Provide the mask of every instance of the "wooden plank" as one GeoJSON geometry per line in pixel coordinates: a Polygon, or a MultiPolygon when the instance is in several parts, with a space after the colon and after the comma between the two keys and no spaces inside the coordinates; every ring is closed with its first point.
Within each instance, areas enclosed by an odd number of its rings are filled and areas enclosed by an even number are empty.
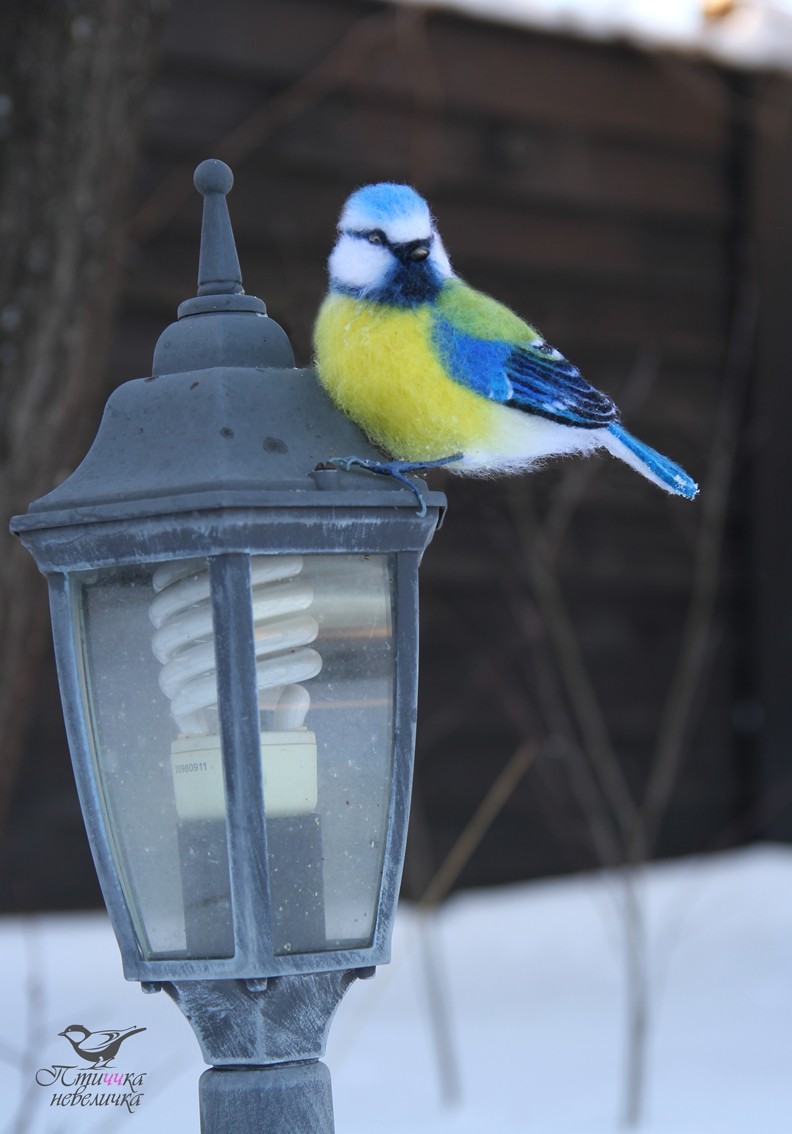
{"type": "MultiPolygon", "coordinates": [[[[721,164],[716,156],[570,129],[507,123],[498,118],[419,114],[411,105],[398,105],[375,98],[364,101],[341,93],[323,101],[265,138],[262,152],[252,157],[250,165],[289,167],[306,175],[347,177],[349,186],[365,180],[413,180],[417,172],[428,192],[465,189],[470,196],[496,196],[525,203],[547,201],[575,203],[609,212],[628,210],[695,218],[697,223],[723,222],[729,206],[721,164]]],[[[176,156],[204,152],[267,102],[268,93],[250,82],[220,76],[214,80],[165,72],[159,83],[152,108],[149,148],[173,161],[176,156]]]]}
{"type": "MultiPolygon", "coordinates": [[[[664,240],[662,231],[645,240],[646,255],[636,249],[634,270],[614,271],[613,264],[576,257],[573,249],[559,250],[552,265],[538,257],[523,228],[523,256],[508,263],[499,258],[497,247],[484,246],[484,236],[477,237],[482,257],[458,254],[451,240],[447,242],[460,275],[481,290],[517,307],[521,313],[548,333],[548,322],[596,334],[601,326],[624,327],[628,336],[650,343],[669,331],[721,340],[722,334],[722,279],[715,261],[707,272],[690,273],[689,266],[703,242],[678,241],[678,268],[668,250],[669,271],[659,272],[653,254],[664,240]]],[[[270,212],[269,218],[251,217],[232,201],[245,280],[252,287],[254,279],[271,276],[273,266],[284,262],[286,271],[302,273],[320,295],[326,285],[326,260],[335,238],[333,230],[319,236],[308,231],[308,215],[295,211],[288,228],[272,219],[273,196],[266,192],[258,198],[260,210],[270,212]]],[[[193,221],[175,225],[140,256],[131,269],[143,284],[156,289],[169,281],[175,286],[193,285],[197,252],[193,221]]],[[[577,224],[602,246],[614,230],[585,221],[577,224]]],[[[532,229],[561,221],[536,214],[532,219],[532,229]]],[[[500,238],[505,241],[508,229],[504,224],[500,238]]],[[[482,209],[482,228],[488,221],[482,209]]],[[[573,219],[568,228],[574,234],[573,219]]],[[[470,245],[470,238],[458,241],[470,245]]]]}
{"type": "Polygon", "coordinates": [[[218,76],[201,72],[184,74],[164,64],[150,97],[148,110],[151,125],[146,137],[146,148],[163,151],[169,155],[170,163],[192,154],[196,148],[203,149],[214,140],[221,138],[262,105],[269,94],[259,85],[239,75],[218,76]]]}
{"type": "Polygon", "coordinates": [[[595,44],[468,20],[443,12],[432,12],[428,19],[428,55],[420,37],[412,41],[399,9],[337,0],[227,0],[220,20],[213,0],[182,0],[174,6],[166,42],[166,59],[206,69],[212,65],[285,83],[307,74],[331,52],[361,19],[381,12],[385,26],[381,42],[348,70],[342,85],[365,96],[375,91],[419,99],[428,86],[441,92],[442,105],[451,109],[499,115],[510,121],[536,120],[587,129],[606,129],[634,136],[671,139],[692,146],[717,149],[724,138],[727,107],[723,84],[715,69],[676,60],[672,72],[656,64],[650,55],[622,46],[595,44]],[[401,16],[401,35],[395,32],[401,16]]]}
{"type": "Polygon", "coordinates": [[[632,226],[617,218],[594,218],[578,212],[545,209],[526,212],[518,208],[477,209],[470,203],[441,199],[435,201],[435,210],[445,242],[460,261],[465,257],[480,263],[492,259],[503,265],[528,262],[543,268],[591,268],[604,272],[633,273],[651,263],[656,274],[669,277],[678,272],[688,278],[703,277],[720,263],[719,237],[705,232],[680,233],[674,227],[657,224],[632,226]]]}
{"type": "MultiPolygon", "coordinates": [[[[589,851],[585,823],[574,802],[569,777],[575,774],[566,762],[549,761],[545,755],[530,779],[507,803],[492,848],[481,848],[477,870],[479,881],[504,881],[506,868],[517,877],[562,869],[563,847],[559,845],[559,816],[563,816],[564,840],[581,855],[579,866],[597,863],[589,851]],[[537,838],[531,845],[508,828],[517,822],[537,838]],[[554,783],[546,774],[552,769],[558,773],[554,783]],[[503,862],[507,848],[510,864],[503,862]]],[[[486,779],[510,753],[518,738],[505,730],[502,718],[488,728],[483,706],[494,699],[492,691],[482,690],[478,697],[467,695],[460,705],[460,718],[452,732],[419,746],[419,763],[424,801],[433,830],[443,833],[464,824],[463,813],[470,813],[486,779]]],[[[729,746],[725,715],[716,704],[704,728],[698,728],[684,786],[675,799],[663,839],[664,853],[706,849],[721,835],[734,813],[734,782],[723,774],[723,751],[729,746]]],[[[632,701],[637,710],[631,722],[623,719],[626,698],[620,686],[607,691],[605,705],[616,747],[631,782],[643,783],[653,747],[652,728],[661,711],[663,688],[650,674],[654,696],[648,701],[645,682],[632,701]]],[[[434,712],[441,714],[443,702],[465,685],[459,650],[453,658],[442,658],[451,688],[436,692],[427,680],[421,688],[421,737],[428,735],[434,712]]],[[[527,674],[523,695],[525,716],[535,720],[534,733],[540,744],[546,730],[541,715],[533,704],[535,684],[527,674]]],[[[495,638],[486,645],[497,651],[499,643],[495,638]]]]}
{"type": "MultiPolygon", "coordinates": [[[[514,204],[453,196],[437,192],[432,202],[446,246],[455,262],[479,264],[496,263],[502,271],[529,265],[544,271],[577,271],[630,276],[650,266],[653,275],[671,287],[717,286],[723,266],[723,241],[721,232],[662,218],[640,221],[617,214],[599,215],[576,208],[548,203],[528,210],[514,204]]],[[[301,244],[329,250],[335,238],[335,224],[349,187],[308,176],[293,176],[278,167],[265,173],[246,168],[244,177],[239,178],[229,202],[239,243],[264,242],[272,245],[301,244]]],[[[193,231],[197,202],[195,193],[185,200],[188,207],[174,219],[175,230],[193,231]]]]}
{"type": "Polygon", "coordinates": [[[387,6],[353,3],[334,0],[225,0],[221,17],[214,0],[178,0],[173,5],[163,41],[163,55],[166,66],[175,63],[202,68],[223,66],[238,75],[270,75],[282,77],[305,74],[334,48],[355,22],[380,10],[387,11],[387,6]]]}
{"type": "MultiPolygon", "coordinates": [[[[658,385],[664,385],[663,373],[685,366],[680,382],[683,391],[690,372],[700,384],[708,368],[717,364],[722,354],[722,307],[719,293],[690,294],[665,287],[650,264],[621,278],[594,271],[585,273],[573,263],[565,272],[548,273],[539,265],[523,264],[519,273],[507,273],[496,266],[471,264],[464,276],[529,318],[599,385],[617,393],[641,352],[657,352],[661,369],[658,385]]],[[[325,250],[250,240],[247,236],[239,240],[246,288],[264,299],[275,318],[288,323],[299,358],[310,357],[310,329],[326,287],[325,250]]],[[[178,303],[194,290],[197,258],[195,237],[186,231],[164,237],[141,256],[134,274],[127,277],[127,302],[151,304],[154,299],[165,320],[169,320],[178,303]]]]}
{"type": "Polygon", "coordinates": [[[714,281],[716,286],[695,291],[665,285],[665,280],[655,273],[651,262],[643,264],[640,270],[631,274],[628,283],[607,273],[585,272],[579,267],[564,272],[543,270],[543,266],[528,262],[520,274],[504,272],[491,265],[472,264],[464,276],[482,290],[519,309],[521,314],[537,325],[548,338],[558,338],[559,333],[575,335],[576,340],[596,339],[619,330],[623,337],[646,349],[654,348],[662,354],[664,341],[670,336],[717,342],[722,341],[723,321],[719,280],[714,281]]]}
{"type": "Polygon", "coordinates": [[[681,65],[675,79],[651,55],[624,46],[593,44],[571,38],[542,36],[459,19],[436,19],[430,22],[430,46],[435,56],[439,79],[449,102],[467,107],[476,106],[514,121],[537,115],[546,122],[592,129],[607,129],[639,137],[674,138],[676,142],[717,147],[724,136],[727,110],[724,83],[714,70],[693,64],[681,65]],[[697,96],[694,92],[697,84],[707,89],[697,96]],[[690,77],[691,87],[684,82],[685,75],[690,77]]]}
{"type": "Polygon", "coordinates": [[[758,660],[759,698],[753,710],[759,732],[762,763],[760,775],[762,796],[769,805],[771,820],[762,832],[772,838],[792,839],[792,807],[789,803],[790,757],[792,750],[792,697],[789,690],[792,671],[792,601],[789,594],[792,575],[792,527],[788,519],[792,477],[792,447],[789,443],[789,423],[792,419],[792,341],[789,326],[792,303],[792,131],[790,124],[792,85],[788,79],[776,78],[764,80],[760,91],[769,104],[780,107],[776,131],[757,131],[754,195],[754,223],[758,238],[759,272],[763,284],[755,370],[755,431],[758,438],[753,499],[754,503],[755,573],[753,581],[758,618],[755,645],[758,660]],[[780,804],[773,806],[773,797],[780,798],[780,804]]]}

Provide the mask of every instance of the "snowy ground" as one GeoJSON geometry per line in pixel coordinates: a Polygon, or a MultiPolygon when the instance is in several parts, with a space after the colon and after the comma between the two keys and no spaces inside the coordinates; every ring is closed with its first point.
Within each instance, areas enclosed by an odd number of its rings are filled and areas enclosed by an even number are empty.
{"type": "MultiPolygon", "coordinates": [[[[350,990],[333,1023],[327,1060],[333,1075],[337,1134],[606,1134],[617,1129],[623,1056],[623,990],[619,924],[614,915],[614,879],[588,876],[462,895],[427,923],[403,909],[395,942],[393,964],[350,990]],[[438,970],[451,1044],[442,1044],[428,1007],[431,966],[438,970]]],[[[792,849],[766,847],[652,867],[646,881],[654,997],[646,1130],[652,1134],[788,1134],[792,1129],[792,849]]],[[[4,1134],[89,1134],[138,1128],[171,1134],[198,1134],[196,1081],[203,1065],[189,1026],[164,995],[143,996],[137,986],[123,981],[114,939],[102,915],[0,919],[0,1131],[4,1134]],[[138,1111],[52,1107],[52,1087],[36,1085],[36,1071],[77,1061],[59,1032],[74,1022],[92,1029],[143,1026],[146,1032],[129,1040],[115,1066],[146,1075],[138,1111]]]]}

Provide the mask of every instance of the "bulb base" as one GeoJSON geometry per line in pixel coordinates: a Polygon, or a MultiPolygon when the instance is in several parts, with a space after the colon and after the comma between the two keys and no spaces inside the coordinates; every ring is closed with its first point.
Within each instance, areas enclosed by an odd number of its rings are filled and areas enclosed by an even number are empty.
{"type": "MultiPolygon", "coordinates": [[[[309,814],[316,809],[318,797],[317,748],[315,734],[307,729],[295,729],[287,731],[260,733],[265,813],[268,818],[309,814]]],[[[183,736],[172,742],[171,761],[177,814],[180,821],[225,818],[225,797],[220,739],[216,736],[183,736]]]]}

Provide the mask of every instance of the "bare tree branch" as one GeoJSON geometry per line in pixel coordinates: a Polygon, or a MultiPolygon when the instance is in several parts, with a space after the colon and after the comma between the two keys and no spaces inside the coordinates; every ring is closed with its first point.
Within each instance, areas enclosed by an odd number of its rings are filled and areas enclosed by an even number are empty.
{"type": "Polygon", "coordinates": [[[754,284],[748,280],[742,285],[741,297],[733,326],[724,385],[715,421],[707,476],[701,501],[701,518],[697,542],[691,598],[683,631],[678,660],[659,727],[657,744],[647,785],[641,805],[643,823],[635,830],[630,849],[630,861],[639,862],[651,856],[663,818],[667,810],[684,751],[684,742],[694,701],[700,687],[711,637],[714,612],[721,576],[721,557],[733,469],[737,450],[739,425],[753,357],[753,349],[758,311],[758,295],[754,284]]]}
{"type": "MultiPolygon", "coordinates": [[[[234,165],[254,151],[276,130],[299,116],[333,92],[342,88],[359,70],[366,59],[375,48],[389,42],[393,36],[397,14],[387,10],[355,22],[342,39],[317,66],[277,94],[271,97],[227,134],[213,142],[213,156],[234,165]]],[[[139,243],[153,236],[180,210],[193,193],[192,180],[194,162],[178,164],[157,188],[127,221],[124,227],[126,238],[133,243],[139,243]]]]}
{"type": "Polygon", "coordinates": [[[465,827],[449,853],[429,883],[417,904],[417,908],[422,911],[430,910],[440,904],[450,891],[459,875],[466,865],[520,781],[537,756],[537,745],[525,740],[516,750],[494,781],[481,803],[465,827]]]}
{"type": "Polygon", "coordinates": [[[573,621],[568,612],[558,580],[548,565],[545,541],[535,513],[529,491],[522,485],[511,485],[506,496],[534,593],[543,615],[564,684],[584,740],[584,748],[605,799],[625,845],[638,821],[638,812],[622,769],[614,751],[605,719],[584,660],[573,621]]]}

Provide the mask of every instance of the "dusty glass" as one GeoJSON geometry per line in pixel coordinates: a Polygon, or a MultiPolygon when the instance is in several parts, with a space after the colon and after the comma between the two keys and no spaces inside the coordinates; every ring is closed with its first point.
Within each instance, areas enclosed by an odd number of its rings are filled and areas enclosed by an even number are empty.
{"type": "Polygon", "coordinates": [[[143,957],[148,958],[229,957],[234,951],[221,750],[218,724],[214,640],[207,566],[205,560],[184,560],[158,565],[113,568],[80,574],[73,579],[81,679],[94,765],[117,868],[143,957]],[[198,771],[212,767],[217,772],[209,790],[199,799],[190,787],[198,771]]]}

